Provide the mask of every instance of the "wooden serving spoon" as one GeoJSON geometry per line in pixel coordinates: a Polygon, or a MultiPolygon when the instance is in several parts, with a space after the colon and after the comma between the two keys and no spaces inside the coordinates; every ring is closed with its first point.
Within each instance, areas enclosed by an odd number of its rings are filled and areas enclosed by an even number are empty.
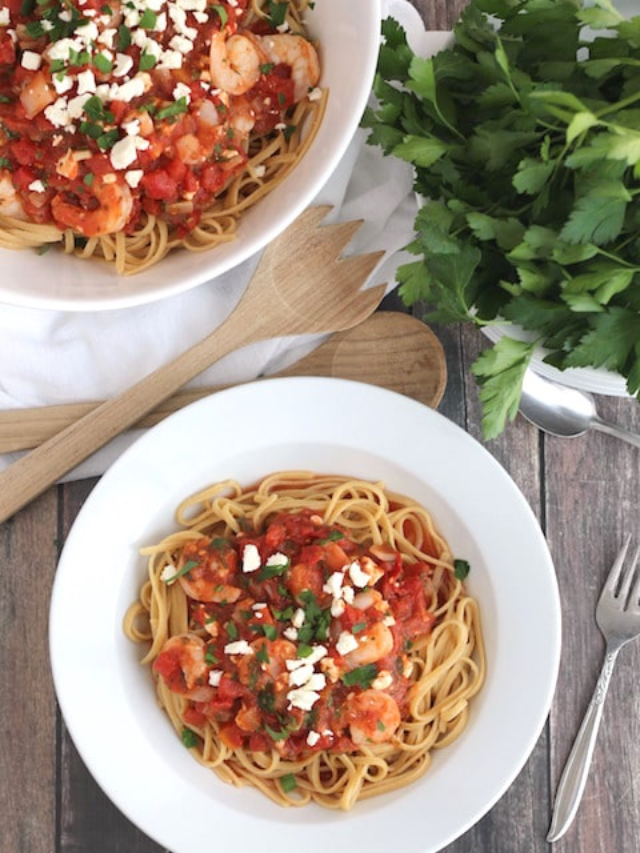
{"type": "Polygon", "coordinates": [[[98,449],[125,430],[213,363],[232,351],[259,340],[292,335],[340,331],[355,326],[374,311],[384,296],[384,285],[362,291],[362,286],[385,253],[378,252],[344,258],[339,257],[362,223],[357,221],[320,226],[331,207],[310,207],[264,250],[252,279],[234,310],[210,335],[118,396],[104,403],[24,456],[0,473],[0,522],[4,521],[98,449]]]}
{"type": "MultiPolygon", "coordinates": [[[[446,361],[440,341],[423,322],[406,314],[389,311],[379,311],[351,329],[336,333],[310,353],[289,367],[279,371],[271,376],[325,376],[357,380],[384,387],[411,397],[435,409],[442,399],[447,379],[446,361]]],[[[0,453],[24,450],[36,447],[96,408],[100,403],[90,402],[47,406],[0,412],[0,453]]],[[[144,428],[154,426],[169,414],[201,398],[229,386],[220,385],[178,392],[166,400],[133,426],[144,428]]]]}

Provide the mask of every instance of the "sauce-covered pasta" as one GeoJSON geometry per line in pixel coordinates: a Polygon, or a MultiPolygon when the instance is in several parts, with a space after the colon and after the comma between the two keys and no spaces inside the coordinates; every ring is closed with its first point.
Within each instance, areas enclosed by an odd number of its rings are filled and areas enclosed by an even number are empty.
{"type": "Polygon", "coordinates": [[[9,246],[62,241],[67,250],[114,259],[120,271],[133,272],[156,261],[174,246],[205,248],[232,236],[238,214],[282,177],[302,153],[301,126],[320,114],[320,60],[315,45],[306,37],[302,16],[308,0],[294,0],[274,6],[259,0],[230,0],[218,3],[199,0],[8,0],[0,10],[0,244],[9,246]],[[272,8],[283,9],[275,18],[272,8]]]}
{"type": "Polygon", "coordinates": [[[465,724],[469,699],[482,684],[484,665],[476,604],[467,596],[447,547],[422,508],[402,497],[386,493],[381,486],[362,481],[285,473],[274,475],[248,491],[230,482],[196,497],[198,519],[151,551],[150,578],[140,601],[128,614],[127,631],[132,638],[153,640],[147,657],[157,682],[160,699],[188,746],[230,782],[255,784],[282,804],[313,801],[349,809],[357,799],[406,784],[426,770],[431,749],[455,738],[465,724]],[[137,635],[136,622],[143,615],[151,630],[137,635]]]}

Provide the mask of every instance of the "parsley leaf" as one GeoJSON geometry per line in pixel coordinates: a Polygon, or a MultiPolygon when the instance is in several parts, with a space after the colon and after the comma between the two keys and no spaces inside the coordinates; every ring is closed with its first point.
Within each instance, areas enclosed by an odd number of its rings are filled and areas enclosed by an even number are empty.
{"type": "Polygon", "coordinates": [[[373,663],[361,666],[347,672],[342,675],[342,680],[345,686],[358,686],[365,690],[371,685],[378,673],[376,664],[373,663]]]}
{"type": "Polygon", "coordinates": [[[398,293],[408,307],[419,306],[425,319],[445,324],[470,322],[479,327],[508,321],[530,333],[526,342],[504,338],[479,356],[473,367],[482,406],[484,438],[495,438],[518,411],[523,376],[535,347],[544,348],[546,362],[558,368],[603,367],[626,378],[628,392],[640,397],[640,190],[640,23],[625,19],[608,0],[470,0],[454,29],[453,43],[428,59],[414,54],[401,24],[390,17],[382,22],[382,41],[374,84],[375,101],[365,111],[361,125],[368,130],[368,143],[413,166],[415,190],[424,200],[415,220],[415,237],[406,248],[413,257],[397,269],[398,293]],[[602,30],[594,39],[585,29],[602,30]]]}

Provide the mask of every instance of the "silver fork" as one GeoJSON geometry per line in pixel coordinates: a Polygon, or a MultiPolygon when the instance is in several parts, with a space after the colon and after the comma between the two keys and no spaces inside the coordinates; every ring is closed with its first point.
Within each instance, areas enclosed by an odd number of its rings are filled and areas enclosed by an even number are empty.
{"type": "Polygon", "coordinates": [[[621,648],[640,634],[640,576],[636,577],[636,568],[640,554],[640,546],[625,566],[631,538],[628,537],[614,563],[602,590],[596,609],[596,622],[605,639],[606,647],[604,660],[594,693],[565,766],[558,788],[547,841],[551,842],[560,838],[567,830],[574,818],[583,794],[602,716],[603,708],[615,662],[621,648]]]}

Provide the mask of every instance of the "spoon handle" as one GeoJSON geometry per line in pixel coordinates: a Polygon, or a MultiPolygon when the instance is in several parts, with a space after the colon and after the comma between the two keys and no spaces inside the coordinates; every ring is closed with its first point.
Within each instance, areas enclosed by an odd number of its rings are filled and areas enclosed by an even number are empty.
{"type": "Polygon", "coordinates": [[[632,445],[640,448],[640,435],[631,432],[621,427],[616,426],[605,421],[598,417],[593,419],[592,424],[593,428],[601,432],[627,442],[632,445]]]}

